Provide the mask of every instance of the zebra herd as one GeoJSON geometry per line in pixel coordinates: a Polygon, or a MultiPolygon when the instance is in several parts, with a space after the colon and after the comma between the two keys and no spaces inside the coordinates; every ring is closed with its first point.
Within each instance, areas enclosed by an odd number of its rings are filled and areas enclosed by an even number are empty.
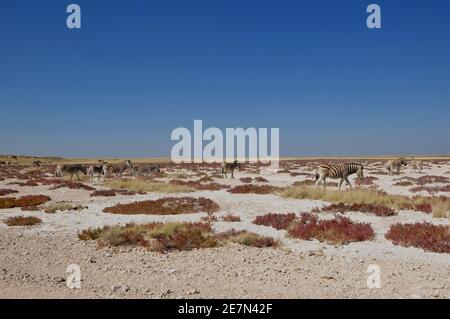
{"type": "MultiPolygon", "coordinates": [[[[326,178],[340,179],[339,186],[340,190],[344,180],[352,188],[350,181],[348,179],[349,176],[356,173],[359,179],[364,179],[364,174],[363,172],[364,168],[362,164],[358,163],[350,162],[352,163],[336,164],[324,164],[319,166],[315,176],[316,181],[314,185],[319,186],[322,181],[324,189],[326,188],[326,178]]],[[[409,165],[405,157],[401,157],[401,158],[389,160],[387,163],[386,168],[390,175],[395,174],[399,175],[401,167],[409,165]]],[[[423,160],[417,160],[413,155],[409,163],[411,166],[411,170],[415,172],[417,171],[421,172],[423,168],[423,160]]]]}
{"type": "Polygon", "coordinates": [[[109,163],[102,161],[97,165],[66,164],[57,166],[55,176],[62,178],[67,175],[70,175],[72,180],[74,175],[80,180],[78,173],[83,173],[91,178],[91,183],[96,177],[98,181],[110,175],[114,175],[116,177],[122,177],[126,171],[130,171],[132,176],[148,176],[154,173],[160,172],[160,165],[150,164],[135,165],[130,160],[126,160],[117,164],[109,163]]]}

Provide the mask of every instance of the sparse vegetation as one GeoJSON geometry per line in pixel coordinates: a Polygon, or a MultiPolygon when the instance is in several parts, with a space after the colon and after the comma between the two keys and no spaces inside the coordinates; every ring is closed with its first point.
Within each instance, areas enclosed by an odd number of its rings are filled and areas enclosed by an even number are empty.
{"type": "Polygon", "coordinates": [[[280,192],[284,189],[282,188],[273,186],[265,185],[259,185],[248,184],[244,185],[239,185],[232,188],[227,191],[234,194],[247,194],[251,193],[258,194],[269,194],[273,193],[280,192]]]}
{"type": "Polygon", "coordinates": [[[0,196],[3,196],[15,193],[19,193],[18,192],[17,190],[7,189],[0,189],[0,196]]]}
{"type": "Polygon", "coordinates": [[[272,227],[278,230],[283,229],[287,229],[289,226],[294,220],[296,216],[294,213],[282,214],[270,213],[265,215],[259,216],[257,216],[253,222],[254,224],[268,226],[272,227]]]}
{"type": "Polygon", "coordinates": [[[141,225],[131,224],[123,226],[106,227],[99,229],[90,229],[82,231],[78,236],[80,240],[97,240],[100,246],[121,246],[125,245],[136,246],[141,246],[151,251],[164,252],[175,250],[187,250],[216,247],[227,242],[234,242],[249,246],[260,247],[271,247],[277,245],[273,239],[245,232],[237,232],[233,231],[216,235],[212,232],[211,225],[207,223],[150,223],[141,225]]]}
{"type": "Polygon", "coordinates": [[[156,200],[151,200],[136,202],[128,204],[120,204],[103,209],[105,213],[122,214],[138,214],[161,215],[188,214],[202,212],[214,212],[219,210],[219,205],[210,199],[202,197],[197,198],[189,197],[169,197],[156,200]]]}
{"type": "Polygon", "coordinates": [[[336,204],[332,204],[321,209],[323,211],[336,213],[355,212],[371,213],[380,216],[392,216],[397,214],[395,210],[384,205],[368,204],[350,204],[352,205],[341,203],[336,204]]]}
{"type": "Polygon", "coordinates": [[[191,187],[184,185],[178,185],[161,182],[156,182],[151,180],[145,179],[114,179],[105,181],[104,186],[114,189],[125,189],[130,191],[139,192],[146,192],[169,193],[182,193],[193,192],[196,190],[191,187]]]}
{"type": "Polygon", "coordinates": [[[292,223],[292,224],[288,229],[289,236],[296,238],[307,240],[315,239],[330,244],[347,244],[351,242],[371,240],[374,238],[374,232],[370,224],[353,222],[349,219],[344,217],[339,217],[329,220],[318,220],[316,216],[304,212],[299,219],[292,223]]]}
{"type": "Polygon", "coordinates": [[[4,223],[9,226],[30,226],[38,224],[42,222],[42,220],[36,217],[30,216],[27,217],[23,216],[17,216],[15,217],[11,217],[4,220],[4,223]]]}
{"type": "Polygon", "coordinates": [[[242,219],[238,216],[233,215],[229,214],[226,215],[222,217],[222,221],[227,222],[240,222],[241,220],[242,219]]]}
{"type": "Polygon", "coordinates": [[[299,187],[290,187],[285,190],[281,196],[288,198],[322,200],[335,203],[354,204],[377,205],[385,206],[394,209],[414,209],[422,204],[430,204],[432,207],[443,202],[449,202],[448,198],[442,197],[427,197],[415,196],[411,197],[399,195],[391,195],[381,191],[361,188],[343,191],[329,190],[324,191],[323,189],[315,187],[301,186],[299,187]]]}
{"type": "Polygon", "coordinates": [[[425,222],[424,223],[406,224],[400,224],[398,223],[391,226],[385,237],[393,242],[394,245],[398,245],[406,247],[416,247],[421,248],[427,251],[439,253],[450,253],[450,227],[448,226],[435,225],[425,222]]]}
{"type": "Polygon", "coordinates": [[[45,203],[50,200],[50,197],[43,195],[26,195],[28,196],[23,196],[19,198],[5,197],[7,198],[0,198],[0,209],[12,208],[19,207],[36,206],[41,205],[45,203]]]}

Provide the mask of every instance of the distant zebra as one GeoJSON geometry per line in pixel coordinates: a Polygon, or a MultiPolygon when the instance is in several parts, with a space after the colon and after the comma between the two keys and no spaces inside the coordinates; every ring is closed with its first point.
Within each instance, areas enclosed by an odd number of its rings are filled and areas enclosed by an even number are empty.
{"type": "Polygon", "coordinates": [[[39,160],[34,161],[32,162],[32,166],[37,167],[41,166],[42,162],[39,160]]]}
{"type": "Polygon", "coordinates": [[[18,161],[18,157],[13,155],[11,157],[12,160],[16,160],[15,161],[17,167],[19,163],[18,161]]]}
{"type": "Polygon", "coordinates": [[[73,178],[73,175],[76,175],[77,179],[80,180],[78,173],[82,173],[86,175],[87,175],[87,169],[84,165],[78,164],[67,164],[65,165],[58,165],[56,169],[56,177],[58,177],[63,178],[66,174],[70,174],[71,176],[70,180],[74,179],[73,178]]]}
{"type": "Polygon", "coordinates": [[[158,165],[133,165],[131,172],[132,176],[147,176],[153,173],[160,172],[160,166],[158,165]]]}
{"type": "Polygon", "coordinates": [[[130,160],[126,160],[118,164],[115,164],[107,163],[103,165],[103,175],[106,177],[109,173],[113,174],[117,177],[119,176],[121,177],[124,172],[128,169],[131,169],[132,165],[132,163],[130,160]]]}
{"type": "Polygon", "coordinates": [[[236,169],[240,169],[240,164],[239,164],[236,159],[233,163],[225,163],[227,162],[222,163],[221,168],[222,178],[223,176],[227,177],[227,172],[231,172],[231,178],[234,178],[234,170],[236,169]]]}
{"type": "Polygon", "coordinates": [[[404,157],[396,159],[390,160],[388,161],[386,167],[389,172],[389,175],[392,175],[395,171],[398,176],[400,174],[400,170],[402,165],[405,166],[407,166],[407,161],[404,157]]]}
{"type": "Polygon", "coordinates": [[[321,185],[319,183],[323,181],[324,190],[326,187],[326,178],[330,178],[335,179],[340,178],[339,189],[341,189],[342,184],[344,180],[351,188],[352,186],[347,177],[355,173],[356,173],[358,177],[362,179],[364,178],[363,169],[363,165],[359,163],[345,163],[343,164],[332,164],[328,165],[326,164],[320,165],[316,174],[316,186],[321,185]]]}
{"type": "Polygon", "coordinates": [[[103,169],[103,165],[92,165],[87,168],[87,175],[90,176],[91,180],[91,184],[93,181],[95,176],[97,176],[97,180],[100,180],[100,178],[104,173],[103,169]]]}
{"type": "Polygon", "coordinates": [[[422,172],[423,166],[423,161],[421,160],[417,160],[413,155],[410,162],[410,163],[412,167],[411,170],[415,172],[418,170],[420,174],[422,172]]]}

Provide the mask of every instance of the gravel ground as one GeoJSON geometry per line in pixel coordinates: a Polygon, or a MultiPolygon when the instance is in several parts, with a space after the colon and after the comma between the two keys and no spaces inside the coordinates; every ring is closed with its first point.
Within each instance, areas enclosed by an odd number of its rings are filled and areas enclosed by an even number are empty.
{"type": "MultiPolygon", "coordinates": [[[[449,219],[437,219],[427,214],[402,210],[397,216],[381,217],[360,213],[344,214],[355,221],[371,223],[377,237],[372,241],[339,246],[326,245],[315,241],[304,241],[286,238],[286,232],[252,224],[254,218],[265,213],[304,212],[326,204],[320,201],[286,199],[276,195],[232,194],[225,191],[200,191],[193,194],[155,194],[92,198],[89,191],[63,189],[49,190],[49,186],[23,187],[8,184],[12,180],[0,181],[0,187],[20,190],[19,196],[29,194],[46,194],[52,198],[52,202],[63,201],[89,206],[84,211],[50,214],[39,212],[22,212],[19,208],[0,210],[1,218],[20,215],[32,215],[43,219],[43,224],[30,227],[9,227],[0,222],[0,298],[239,298],[450,298],[450,255],[430,253],[417,248],[397,247],[383,237],[392,223],[425,221],[449,226],[449,219]],[[102,213],[105,207],[138,200],[162,198],[166,196],[203,196],[215,200],[221,208],[217,215],[231,214],[240,216],[241,222],[216,222],[213,226],[218,233],[232,228],[245,230],[279,239],[283,247],[258,249],[232,244],[219,248],[162,254],[149,252],[141,248],[98,248],[95,242],[78,241],[77,234],[82,229],[133,222],[168,221],[199,221],[204,213],[171,216],[117,215],[102,213]],[[69,289],[66,285],[66,267],[72,263],[80,266],[82,280],[80,289],[69,289]],[[376,265],[381,271],[381,288],[368,288],[367,282],[371,265],[376,265]]],[[[410,195],[407,187],[392,186],[395,176],[378,175],[377,185],[388,193],[410,195]]],[[[286,174],[265,175],[270,185],[287,186],[306,177],[293,177],[286,174]]],[[[450,169],[448,164],[426,168],[425,174],[445,176],[450,169]]],[[[217,182],[238,185],[240,181],[218,179],[217,182]]],[[[237,178],[253,176],[238,171],[237,178]]],[[[425,175],[408,172],[407,176],[417,177],[425,175]]]]}

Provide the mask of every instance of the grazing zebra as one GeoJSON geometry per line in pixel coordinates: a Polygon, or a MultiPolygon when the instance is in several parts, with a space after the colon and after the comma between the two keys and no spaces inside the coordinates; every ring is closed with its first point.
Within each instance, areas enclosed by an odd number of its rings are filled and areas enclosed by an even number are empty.
{"type": "Polygon", "coordinates": [[[415,172],[418,170],[420,174],[422,172],[423,166],[423,161],[421,160],[417,160],[413,155],[410,162],[410,163],[412,167],[411,170],[415,172]]]}
{"type": "Polygon", "coordinates": [[[222,178],[223,176],[227,177],[227,172],[231,172],[231,178],[234,178],[234,170],[236,169],[240,169],[240,164],[239,164],[236,159],[233,163],[225,163],[227,162],[222,163],[221,168],[222,178]]]}
{"type": "Polygon", "coordinates": [[[103,174],[105,177],[110,173],[114,174],[117,177],[122,175],[127,169],[131,169],[132,165],[132,163],[130,160],[126,160],[118,164],[113,164],[107,163],[103,165],[103,174]]]}
{"type": "Polygon", "coordinates": [[[394,172],[395,171],[398,176],[400,173],[400,169],[402,165],[405,166],[407,166],[407,161],[404,157],[393,160],[389,160],[386,167],[389,172],[389,175],[392,175],[394,172]]]}
{"type": "Polygon", "coordinates": [[[147,176],[153,173],[160,172],[160,166],[158,165],[133,165],[132,169],[131,170],[131,174],[134,176],[147,176]]]}
{"type": "Polygon", "coordinates": [[[319,183],[323,181],[324,190],[326,187],[326,178],[331,177],[329,178],[335,179],[340,178],[339,189],[341,189],[342,184],[344,180],[351,188],[352,186],[347,177],[355,173],[356,173],[358,177],[362,179],[364,178],[363,169],[363,165],[359,163],[345,163],[341,164],[320,165],[316,174],[316,186],[321,185],[319,183]]]}
{"type": "Polygon", "coordinates": [[[103,169],[103,165],[92,165],[87,168],[87,175],[90,176],[91,180],[91,184],[93,181],[95,176],[97,176],[97,180],[100,180],[100,178],[103,174],[104,173],[103,169]]]}
{"type": "Polygon", "coordinates": [[[32,162],[32,166],[37,167],[41,166],[42,162],[39,160],[34,161],[32,162]]]}
{"type": "Polygon", "coordinates": [[[78,173],[82,173],[86,175],[87,175],[87,169],[84,165],[78,164],[67,164],[65,165],[58,165],[56,169],[56,177],[58,177],[63,178],[66,174],[70,174],[71,176],[70,180],[74,179],[73,178],[73,175],[76,175],[77,179],[80,180],[78,173]]]}

